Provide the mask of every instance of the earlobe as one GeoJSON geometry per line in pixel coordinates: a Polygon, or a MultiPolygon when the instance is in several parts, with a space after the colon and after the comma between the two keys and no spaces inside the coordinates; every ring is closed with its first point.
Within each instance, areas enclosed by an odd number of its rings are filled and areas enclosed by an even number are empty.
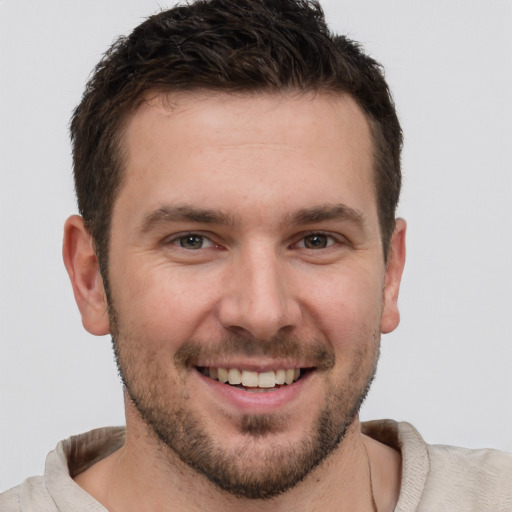
{"type": "Polygon", "coordinates": [[[383,303],[383,311],[381,321],[381,332],[385,334],[394,330],[398,325],[400,320],[400,316],[398,308],[398,298],[401,279],[405,263],[406,251],[405,243],[406,225],[405,219],[396,219],[396,225],[390,243],[386,269],[383,303]]]}
{"type": "Polygon", "coordinates": [[[107,301],[102,279],[99,270],[98,260],[95,253],[91,237],[85,226],[82,217],[75,215],[67,219],[64,229],[63,254],[64,263],[71,281],[76,302],[80,311],[84,328],[92,334],[97,335],[103,335],[110,333],[107,301]]]}

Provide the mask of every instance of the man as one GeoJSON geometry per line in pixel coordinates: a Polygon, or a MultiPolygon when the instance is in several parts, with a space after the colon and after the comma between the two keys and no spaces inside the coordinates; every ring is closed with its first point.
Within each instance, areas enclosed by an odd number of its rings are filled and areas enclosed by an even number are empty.
{"type": "Polygon", "coordinates": [[[72,119],[75,181],[81,217],[73,216],[66,222],[63,255],[86,330],[97,335],[110,333],[125,391],[126,429],[100,429],[63,442],[49,455],[45,476],[31,479],[0,497],[1,510],[238,510],[301,510],[372,511],[512,510],[512,458],[497,452],[427,446],[412,426],[388,421],[361,424],[357,415],[375,373],[381,335],[398,326],[397,298],[405,256],[405,222],[394,217],[400,189],[401,129],[380,67],[349,40],[329,34],[319,7],[313,3],[269,0],[214,0],[177,8],[149,18],[127,38],[118,41],[99,64],[72,119]]]}

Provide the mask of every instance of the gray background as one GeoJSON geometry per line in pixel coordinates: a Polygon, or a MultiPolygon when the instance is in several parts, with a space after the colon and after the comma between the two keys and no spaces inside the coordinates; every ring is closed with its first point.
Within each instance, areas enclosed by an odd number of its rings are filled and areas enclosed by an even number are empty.
{"type": "MultiPolygon", "coordinates": [[[[362,42],[368,51],[385,65],[405,132],[404,170],[405,186],[399,213],[409,221],[408,258],[401,297],[402,324],[395,333],[385,336],[377,380],[363,410],[362,419],[389,417],[413,422],[429,442],[498,448],[512,451],[511,421],[512,297],[511,143],[512,137],[512,2],[508,0],[432,0],[428,1],[332,0],[323,3],[332,27],[362,42]]],[[[60,255],[63,221],[76,210],[73,194],[67,126],[71,111],[80,97],[87,75],[117,34],[127,33],[146,16],[158,10],[159,3],[148,0],[2,0],[0,8],[0,491],[42,470],[45,455],[61,438],[98,426],[123,423],[121,391],[107,337],[95,338],[83,331],[60,255]]]]}

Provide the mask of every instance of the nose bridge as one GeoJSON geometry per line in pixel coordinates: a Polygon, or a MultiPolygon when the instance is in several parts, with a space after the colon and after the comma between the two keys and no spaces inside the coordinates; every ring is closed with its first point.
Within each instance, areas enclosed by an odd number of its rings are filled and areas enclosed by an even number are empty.
{"type": "Polygon", "coordinates": [[[271,244],[255,243],[237,254],[234,258],[226,289],[219,311],[220,320],[226,329],[242,329],[248,332],[257,339],[269,339],[282,329],[296,325],[300,312],[287,279],[287,273],[281,257],[271,244]]]}

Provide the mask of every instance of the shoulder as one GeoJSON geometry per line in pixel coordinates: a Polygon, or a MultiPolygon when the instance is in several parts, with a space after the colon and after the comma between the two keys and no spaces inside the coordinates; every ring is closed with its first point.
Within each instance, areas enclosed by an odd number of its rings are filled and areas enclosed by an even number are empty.
{"type": "Polygon", "coordinates": [[[48,491],[42,476],[38,476],[29,478],[19,485],[1,494],[0,495],[0,512],[22,512],[25,508],[23,504],[38,503],[38,512],[56,512],[55,504],[48,491]]]}
{"type": "Polygon", "coordinates": [[[402,465],[401,491],[395,512],[409,512],[414,509],[423,512],[438,512],[442,511],[459,512],[475,511],[482,512],[512,512],[512,455],[498,450],[486,449],[475,450],[443,445],[429,445],[412,425],[404,422],[400,423],[390,420],[379,420],[362,424],[363,432],[377,440],[394,448],[401,453],[402,465]]]}
{"type": "Polygon", "coordinates": [[[56,448],[49,453],[46,459],[44,475],[29,478],[20,485],[0,494],[0,512],[57,512],[61,510],[83,510],[106,511],[96,500],[75,483],[73,477],[104,458],[123,445],[125,437],[125,430],[121,427],[108,427],[91,431],[59,442],[56,448]]]}
{"type": "Polygon", "coordinates": [[[457,504],[460,510],[467,510],[471,507],[475,510],[484,511],[503,512],[512,510],[512,455],[507,453],[491,449],[484,449],[474,450],[456,447],[440,445],[428,445],[428,453],[430,464],[430,468],[424,491],[424,498],[427,503],[432,503],[431,507],[435,507],[439,503],[457,504]]]}
{"type": "Polygon", "coordinates": [[[20,486],[19,486],[0,494],[0,510],[3,512],[17,512],[21,510],[20,505],[20,501],[19,497],[20,493],[20,486]]]}

